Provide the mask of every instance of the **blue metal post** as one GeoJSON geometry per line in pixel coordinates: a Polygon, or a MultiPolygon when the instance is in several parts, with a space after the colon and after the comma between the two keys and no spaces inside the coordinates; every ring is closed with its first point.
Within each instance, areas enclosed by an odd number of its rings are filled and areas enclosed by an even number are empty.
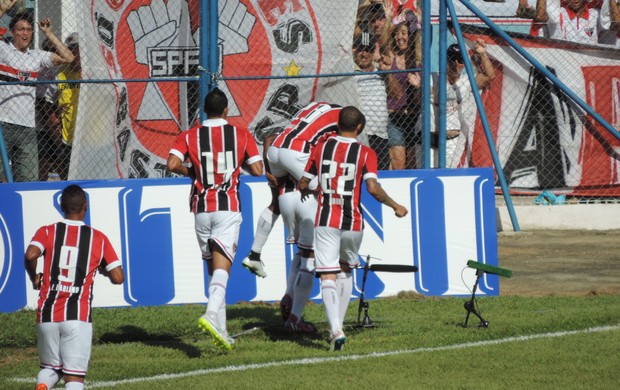
{"type": "Polygon", "coordinates": [[[206,119],[206,115],[202,109],[202,104],[206,95],[215,87],[214,81],[219,68],[218,57],[218,0],[201,0],[200,21],[200,60],[201,72],[199,73],[200,83],[200,112],[202,120],[206,119]]]}
{"type": "Polygon", "coordinates": [[[212,75],[209,86],[209,91],[210,91],[217,87],[217,79],[219,76],[220,67],[219,60],[219,49],[220,51],[218,35],[219,33],[218,29],[219,23],[218,4],[218,0],[210,0],[209,28],[210,30],[210,49],[208,54],[209,58],[209,69],[212,75]]]}
{"type": "Polygon", "coordinates": [[[430,80],[431,68],[431,7],[430,0],[424,0],[422,11],[422,46],[423,50],[422,57],[422,90],[423,112],[422,144],[423,154],[423,168],[427,169],[430,168],[430,134],[431,126],[430,122],[431,98],[430,80]]]}
{"type": "Polygon", "coordinates": [[[446,168],[446,112],[447,90],[447,9],[446,0],[440,0],[439,17],[439,30],[440,34],[439,43],[439,81],[438,90],[439,94],[438,109],[438,133],[438,168],[446,168]]]}
{"type": "Polygon", "coordinates": [[[13,183],[12,169],[11,171],[10,161],[8,156],[8,152],[4,138],[2,127],[0,125],[0,152],[1,156],[6,179],[8,183],[13,183]]]}
{"type": "Polygon", "coordinates": [[[208,54],[210,50],[210,31],[208,27],[210,9],[212,0],[203,0],[200,4],[200,43],[199,41],[200,49],[200,66],[201,71],[199,72],[200,98],[200,113],[201,121],[207,118],[202,107],[206,96],[208,94],[209,88],[210,78],[208,73],[206,73],[209,69],[208,63],[209,59],[208,54]]]}
{"type": "Polygon", "coordinates": [[[491,28],[491,30],[503,39],[539,71],[547,77],[555,85],[571,99],[611,133],[616,138],[620,140],[620,133],[610,124],[580,98],[573,92],[544,66],[519,45],[506,33],[498,27],[476,7],[467,0],[460,0],[462,4],[466,6],[473,13],[487,25],[491,28]]]}
{"type": "Polygon", "coordinates": [[[520,231],[520,229],[510,195],[509,190],[494,143],[485,109],[481,99],[480,92],[478,89],[472,65],[468,55],[468,49],[465,44],[455,8],[452,0],[445,0],[450,11],[456,36],[460,49],[463,54],[463,58],[475,101],[480,114],[480,117],[488,144],[496,170],[511,220],[515,231],[520,231]]]}

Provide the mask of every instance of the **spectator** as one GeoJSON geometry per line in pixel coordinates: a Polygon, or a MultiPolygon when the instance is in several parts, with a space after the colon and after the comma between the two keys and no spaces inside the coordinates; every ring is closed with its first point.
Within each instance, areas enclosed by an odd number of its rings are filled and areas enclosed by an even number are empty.
{"type": "MultiPolygon", "coordinates": [[[[389,32],[392,26],[391,19],[391,12],[389,18],[384,5],[380,2],[373,2],[361,7],[358,12],[360,16],[359,32],[357,30],[356,37],[365,32],[370,34],[374,43],[374,47],[372,52],[373,58],[373,62],[380,63],[381,57],[380,50],[381,46],[388,42],[389,38],[389,32]]],[[[390,5],[392,3],[386,3],[390,5]]]]}
{"type": "MultiPolygon", "coordinates": [[[[387,105],[389,114],[388,132],[390,145],[390,159],[392,163],[392,169],[408,169],[415,168],[415,147],[419,139],[415,126],[420,110],[420,76],[418,72],[400,72],[391,74],[387,79],[388,91],[387,105]]],[[[418,19],[414,13],[407,11],[405,21],[396,25],[391,32],[390,51],[385,53],[382,57],[381,70],[395,70],[416,69],[420,65],[415,58],[420,58],[420,37],[418,19]]]]}
{"type": "Polygon", "coordinates": [[[78,106],[80,87],[80,83],[74,82],[70,82],[70,80],[80,80],[82,75],[79,41],[78,33],[74,32],[66,38],[65,43],[74,56],[74,60],[69,64],[62,67],[58,77],[58,81],[66,81],[58,85],[59,91],[59,97],[58,101],[62,119],[62,142],[58,159],[60,164],[60,176],[65,181],[68,177],[72,145],[75,133],[75,129],[78,111],[78,106]]]}
{"type": "Polygon", "coordinates": [[[328,139],[315,148],[306,166],[304,175],[300,182],[300,189],[303,197],[308,195],[310,180],[317,176],[321,178],[319,185],[320,206],[316,213],[315,226],[316,272],[320,275],[322,296],[326,314],[330,327],[330,350],[341,350],[346,340],[343,330],[343,322],[350,299],[352,290],[351,270],[359,264],[359,253],[363,232],[363,217],[360,204],[362,181],[366,183],[368,192],[380,202],[394,209],[396,217],[403,217],[408,213],[407,209],[390,198],[377,182],[377,161],[374,151],[358,142],[355,137],[364,130],[365,120],[364,116],[357,108],[349,106],[342,109],[338,121],[339,132],[337,136],[328,139]],[[341,164],[345,160],[349,164],[341,164]]]}
{"type": "MultiPolygon", "coordinates": [[[[49,80],[49,83],[36,84],[35,119],[36,126],[39,164],[39,180],[43,181],[48,180],[60,180],[58,175],[60,159],[58,158],[61,145],[61,121],[58,103],[58,86],[55,81],[58,73],[58,67],[54,66],[40,70],[38,78],[40,81],[49,80]]],[[[47,38],[41,45],[41,49],[45,51],[54,52],[55,48],[47,38]]]]}
{"type": "Polygon", "coordinates": [[[38,375],[36,389],[41,390],[51,388],[64,376],[65,389],[82,389],[90,358],[92,338],[92,303],[94,282],[97,271],[108,277],[113,284],[123,284],[124,274],[119,258],[107,237],[99,231],[85,225],[84,220],[87,209],[86,193],[77,185],[69,185],[63,190],[60,205],[65,217],[62,221],[39,228],[32,239],[25,253],[25,268],[35,290],[39,290],[37,317],[37,336],[41,370],[38,375]],[[37,273],[37,260],[43,255],[43,273],[37,273]],[[64,256],[61,265],[58,256],[64,256]]]}
{"type": "MultiPolygon", "coordinates": [[[[378,158],[378,170],[388,170],[390,165],[389,145],[387,129],[388,120],[387,107],[387,99],[386,86],[383,77],[377,74],[365,74],[356,77],[361,100],[362,110],[366,113],[368,121],[366,127],[366,133],[368,137],[370,147],[374,150],[378,158]]],[[[353,46],[356,71],[361,72],[373,72],[377,71],[377,67],[373,64],[372,55],[375,45],[374,38],[368,33],[364,32],[356,38],[353,46]]]]}
{"type": "Polygon", "coordinates": [[[593,8],[586,7],[586,0],[571,0],[564,3],[560,0],[537,0],[536,5],[536,12],[534,18],[534,23],[546,24],[548,38],[563,40],[578,43],[596,45],[598,42],[599,24],[599,11],[593,8]]]}
{"type": "MultiPolygon", "coordinates": [[[[12,168],[15,181],[34,181],[38,179],[38,150],[35,126],[35,86],[27,84],[19,84],[5,85],[0,90],[0,126],[2,130],[9,158],[12,163],[12,167],[4,167],[0,174],[1,179],[4,175],[4,171],[12,168]]],[[[15,14],[9,25],[13,38],[12,43],[8,44],[0,41],[0,64],[4,65],[1,75],[4,80],[14,82],[22,82],[37,79],[38,72],[51,66],[71,63],[74,57],[70,50],[55,36],[52,30],[52,23],[50,19],[42,19],[39,24],[41,32],[56,47],[56,54],[36,49],[30,50],[33,34],[32,16],[28,11],[15,14]]],[[[3,0],[0,4],[0,16],[4,15],[18,0],[3,0]]]]}
{"type": "Polygon", "coordinates": [[[237,128],[227,123],[228,99],[220,89],[215,89],[205,96],[204,110],[208,118],[200,125],[178,135],[171,148],[167,163],[168,169],[172,172],[190,177],[192,181],[190,201],[190,209],[194,213],[196,234],[203,258],[206,262],[210,279],[208,291],[209,300],[205,314],[198,321],[199,326],[210,334],[216,346],[225,351],[230,350],[234,341],[228,334],[226,324],[225,294],[231,268],[236,252],[242,218],[240,210],[239,185],[239,176],[243,165],[254,176],[261,176],[263,172],[263,163],[253,136],[245,129],[237,128]],[[183,163],[187,158],[191,164],[189,168],[183,163]]]}
{"type": "Polygon", "coordinates": [[[620,47],[620,39],[617,38],[620,33],[620,2],[617,0],[603,0],[600,12],[600,23],[601,29],[599,33],[599,43],[604,44],[611,45],[616,47],[620,47]]]}
{"type": "MultiPolygon", "coordinates": [[[[465,66],[462,54],[458,44],[453,44],[447,48],[447,76],[446,113],[446,167],[457,167],[460,162],[463,150],[474,125],[477,109],[468,77],[463,72],[465,66]]],[[[473,52],[481,70],[476,75],[476,84],[480,90],[487,88],[495,77],[495,70],[486,52],[486,43],[481,38],[475,44],[473,52]]],[[[439,86],[436,73],[431,80],[432,98],[434,108],[437,109],[439,102],[439,86]]],[[[438,114],[433,112],[435,119],[435,128],[437,129],[438,114]]]]}
{"type": "Polygon", "coordinates": [[[534,19],[536,12],[535,8],[530,5],[529,6],[528,0],[518,0],[517,10],[515,12],[515,16],[525,19],[534,19]]]}

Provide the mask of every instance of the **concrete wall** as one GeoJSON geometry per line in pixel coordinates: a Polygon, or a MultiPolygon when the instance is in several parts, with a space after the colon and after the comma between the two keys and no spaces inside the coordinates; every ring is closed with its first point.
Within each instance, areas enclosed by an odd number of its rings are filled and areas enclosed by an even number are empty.
{"type": "MultiPolygon", "coordinates": [[[[592,230],[603,230],[620,229],[620,204],[582,204],[577,205],[521,205],[515,206],[515,211],[521,230],[554,229],[577,230],[581,229],[592,230]]],[[[498,231],[513,231],[512,223],[506,205],[501,205],[496,207],[497,213],[497,223],[498,231]]]]}

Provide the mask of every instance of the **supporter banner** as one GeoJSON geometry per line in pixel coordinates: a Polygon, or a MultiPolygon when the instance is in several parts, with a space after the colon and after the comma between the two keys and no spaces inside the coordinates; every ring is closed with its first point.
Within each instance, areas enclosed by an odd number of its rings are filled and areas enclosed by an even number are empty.
{"type": "MultiPolygon", "coordinates": [[[[366,225],[360,256],[363,261],[371,256],[371,264],[417,265],[418,273],[369,273],[365,288],[366,298],[394,295],[400,291],[412,291],[433,296],[470,294],[476,277],[475,270],[466,267],[466,262],[472,259],[494,266],[498,266],[493,171],[489,168],[452,169],[380,172],[380,183],[395,200],[408,208],[411,214],[399,220],[390,208],[381,205],[364,190],[362,201],[366,225]]],[[[98,307],[206,303],[205,269],[195,236],[193,217],[188,208],[189,181],[180,179],[85,181],[78,182],[88,193],[89,207],[85,222],[107,234],[120,257],[126,274],[124,286],[115,286],[102,276],[96,278],[93,304],[98,307]]],[[[59,195],[68,182],[43,182],[39,183],[13,183],[0,186],[0,276],[0,313],[36,307],[37,291],[33,290],[24,269],[24,252],[37,228],[60,220],[59,195]]],[[[270,191],[264,179],[243,177],[241,187],[243,218],[237,255],[233,264],[226,302],[280,300],[286,288],[286,275],[295,247],[286,243],[286,234],[280,218],[277,222],[262,253],[268,275],[265,279],[257,278],[241,267],[241,261],[250,251],[256,223],[263,209],[270,201],[270,191]]],[[[485,274],[479,285],[481,295],[499,295],[498,276],[485,274]]],[[[356,284],[355,296],[359,295],[363,269],[354,271],[356,284]]],[[[320,299],[319,283],[316,282],[311,297],[320,299]]]]}
{"type": "MultiPolygon", "coordinates": [[[[87,85],[81,90],[78,128],[90,130],[78,132],[74,147],[70,177],[93,178],[163,177],[170,174],[165,170],[165,159],[174,136],[196,123],[201,107],[198,82],[157,81],[157,78],[190,77],[199,75],[199,28],[200,0],[92,0],[79,3],[84,40],[82,57],[90,60],[83,65],[84,79],[136,79],[144,82],[118,82],[110,86],[87,85]]],[[[334,101],[338,95],[338,103],[360,105],[353,78],[331,78],[255,79],[270,76],[301,76],[319,74],[352,72],[351,44],[358,1],[298,0],[219,0],[219,45],[220,69],[210,71],[225,77],[254,77],[254,80],[220,80],[218,86],[230,96],[229,120],[232,124],[251,129],[260,143],[265,134],[285,125],[295,112],[312,100],[334,101]]]]}
{"type": "MultiPolygon", "coordinates": [[[[498,70],[498,76],[484,97],[485,106],[495,142],[508,183],[511,188],[550,189],[555,188],[571,188],[574,195],[620,196],[620,141],[590,117],[508,45],[486,28],[463,25],[463,33],[472,41],[482,37],[487,43],[488,53],[493,59],[498,70]]],[[[620,129],[620,50],[533,37],[524,34],[508,33],[525,49],[616,129],[620,129]]],[[[491,166],[492,162],[481,123],[478,117],[474,133],[468,139],[468,149],[474,151],[468,162],[463,153],[462,165],[477,166],[491,166]]]]}

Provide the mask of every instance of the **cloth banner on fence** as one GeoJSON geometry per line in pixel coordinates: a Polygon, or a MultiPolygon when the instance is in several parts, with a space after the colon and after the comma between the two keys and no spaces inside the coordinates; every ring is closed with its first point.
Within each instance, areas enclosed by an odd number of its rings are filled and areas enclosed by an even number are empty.
{"type": "MultiPolygon", "coordinates": [[[[597,123],[506,43],[486,28],[463,25],[463,33],[470,42],[482,38],[487,44],[487,50],[497,69],[497,77],[483,97],[491,131],[510,188],[538,189],[571,188],[574,195],[620,196],[620,142],[608,131],[597,123]]],[[[620,129],[620,50],[596,46],[589,46],[509,32],[513,39],[615,128],[620,129]]],[[[469,136],[467,148],[463,153],[461,165],[478,166],[489,166],[493,164],[480,119],[477,117],[474,134],[469,136]]]]}
{"type": "MultiPolygon", "coordinates": [[[[93,0],[89,2],[76,2],[80,10],[84,43],[82,57],[89,60],[83,65],[84,79],[141,80],[143,82],[116,82],[108,84],[85,84],[80,96],[80,109],[77,127],[88,131],[76,132],[70,177],[74,179],[145,177],[166,177],[165,160],[174,137],[197,122],[201,108],[198,81],[169,81],[174,77],[190,77],[199,75],[199,22],[201,2],[197,0],[93,0]],[[168,78],[159,83],[156,78],[168,78]]],[[[218,24],[220,69],[215,71],[224,78],[217,85],[229,95],[229,121],[234,125],[249,128],[260,143],[265,134],[284,126],[296,111],[312,100],[324,100],[359,106],[357,87],[352,77],[308,78],[298,76],[353,72],[351,48],[357,1],[299,0],[228,0],[218,2],[219,12],[218,24]],[[267,79],[272,76],[293,76],[286,79],[267,79]],[[252,80],[236,80],[245,76],[252,80]]]]}

